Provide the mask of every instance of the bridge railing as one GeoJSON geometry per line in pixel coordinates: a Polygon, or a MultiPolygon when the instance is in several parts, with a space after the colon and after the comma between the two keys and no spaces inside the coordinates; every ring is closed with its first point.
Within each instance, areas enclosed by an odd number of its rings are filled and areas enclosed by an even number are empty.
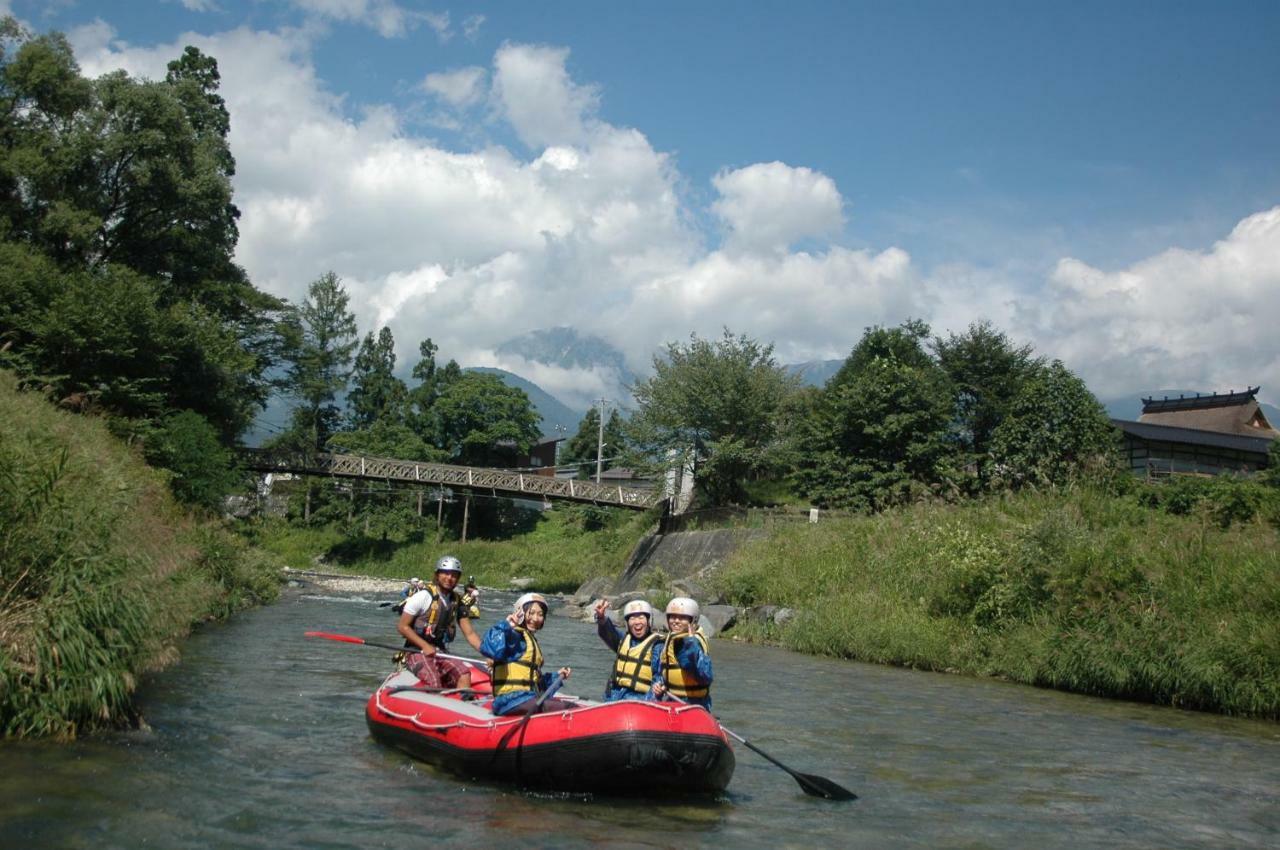
{"type": "Polygon", "coordinates": [[[642,510],[661,504],[665,497],[660,492],[571,479],[564,479],[512,470],[461,466],[342,454],[283,452],[247,448],[242,453],[247,469],[262,472],[280,472],[409,482],[491,492],[514,496],[554,498],[642,510]]]}

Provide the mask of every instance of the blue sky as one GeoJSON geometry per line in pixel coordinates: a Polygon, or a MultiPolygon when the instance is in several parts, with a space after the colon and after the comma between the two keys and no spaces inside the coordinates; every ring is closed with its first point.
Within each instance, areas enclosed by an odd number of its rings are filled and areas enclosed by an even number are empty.
{"type": "Polygon", "coordinates": [[[1226,389],[1261,383],[1265,400],[1280,401],[1280,155],[1280,4],[1272,2],[1078,2],[1069,4],[922,2],[481,3],[454,5],[366,0],[88,2],[0,2],[31,27],[67,31],[89,75],[118,67],[152,77],[190,41],[218,58],[232,115],[238,201],[244,212],[239,258],[259,285],[294,299],[329,268],[347,280],[364,330],[391,325],[405,363],[424,335],[464,363],[508,367],[572,401],[606,392],[611,376],[503,360],[492,351],[507,337],[565,323],[615,342],[638,370],[661,342],[730,328],[775,342],[782,361],[845,356],[865,326],[921,316],[942,333],[984,318],[1082,374],[1103,398],[1163,387],[1226,389]]]}

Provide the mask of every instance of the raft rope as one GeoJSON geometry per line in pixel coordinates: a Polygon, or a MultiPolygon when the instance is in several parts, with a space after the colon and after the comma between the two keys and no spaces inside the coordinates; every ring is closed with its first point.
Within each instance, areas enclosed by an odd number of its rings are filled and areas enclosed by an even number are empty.
{"type": "MultiPolygon", "coordinates": [[[[463,719],[441,724],[431,724],[423,722],[419,718],[421,711],[410,714],[395,711],[388,707],[384,701],[387,689],[381,686],[377,692],[376,704],[381,711],[391,717],[409,723],[422,730],[443,732],[455,728],[469,728],[491,730],[516,724],[523,720],[523,715],[514,715],[504,720],[493,719],[485,721],[470,721],[463,719]]],[[[669,703],[665,705],[641,701],[633,701],[640,705],[644,705],[659,711],[679,713],[702,708],[694,705],[673,706],[669,703]]],[[[596,703],[559,712],[561,719],[567,719],[572,715],[608,707],[613,703],[596,703]]],[[[413,690],[400,693],[413,693],[413,690]]],[[[541,716],[555,716],[549,714],[541,716]]]]}

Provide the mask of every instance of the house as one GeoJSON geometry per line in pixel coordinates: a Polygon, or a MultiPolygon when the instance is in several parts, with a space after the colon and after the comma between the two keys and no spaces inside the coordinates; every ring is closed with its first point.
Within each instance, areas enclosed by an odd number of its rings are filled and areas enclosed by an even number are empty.
{"type": "Polygon", "coordinates": [[[1122,431],[1124,448],[1131,468],[1135,473],[1150,477],[1184,474],[1214,475],[1227,472],[1248,473],[1267,467],[1271,447],[1280,434],[1268,421],[1256,399],[1259,386],[1244,391],[1157,399],[1144,397],[1142,414],[1137,421],[1111,420],[1122,431]]]}
{"type": "Polygon", "coordinates": [[[564,437],[552,437],[544,436],[532,445],[527,453],[523,454],[519,452],[514,441],[508,440],[498,441],[495,445],[495,451],[501,453],[503,464],[506,468],[532,470],[541,475],[554,476],[558,444],[564,441],[564,437]]]}

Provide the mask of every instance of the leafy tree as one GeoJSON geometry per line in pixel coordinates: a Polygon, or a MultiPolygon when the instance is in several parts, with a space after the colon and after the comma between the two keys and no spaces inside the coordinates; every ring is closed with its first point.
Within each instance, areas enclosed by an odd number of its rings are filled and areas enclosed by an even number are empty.
{"type": "Polygon", "coordinates": [[[653,358],[654,376],[637,383],[632,392],[640,407],[632,421],[631,434],[649,457],[660,463],[671,452],[687,457],[692,451],[702,455],[695,475],[703,492],[713,505],[744,500],[746,493],[745,484],[749,478],[777,469],[785,453],[787,435],[780,430],[780,415],[799,382],[774,361],[771,347],[725,329],[722,338],[715,342],[692,336],[687,344],[668,343],[664,355],[653,358]]]}
{"type": "Polygon", "coordinates": [[[290,367],[289,384],[292,393],[302,403],[294,410],[292,428],[294,438],[307,450],[319,450],[338,429],[340,412],[335,400],[348,386],[352,354],[356,346],[357,329],[354,316],[348,308],[349,297],[336,273],[328,272],[310,284],[308,295],[297,312],[298,347],[290,367]]]}
{"type": "Polygon", "coordinates": [[[962,461],[976,471],[978,489],[984,488],[988,477],[990,462],[988,455],[993,433],[1005,417],[1011,403],[1025,382],[1043,363],[1033,355],[1031,345],[1017,347],[1003,334],[984,321],[971,325],[964,334],[935,339],[934,346],[939,364],[949,379],[954,403],[954,428],[958,439],[967,455],[962,461]]]}
{"type": "Polygon", "coordinates": [[[1093,465],[1114,463],[1119,445],[1118,432],[1111,424],[1104,409],[1083,383],[1058,360],[1038,367],[1011,402],[1006,417],[993,433],[991,447],[993,467],[1001,481],[1012,486],[1063,485],[1093,465]]]}
{"type": "MultiPolygon", "coordinates": [[[[598,408],[593,407],[584,416],[575,435],[566,442],[558,460],[561,465],[579,464],[578,478],[590,478],[594,475],[600,439],[600,414],[598,408]]],[[[613,408],[605,424],[603,438],[604,443],[602,469],[608,469],[615,465],[617,456],[627,448],[626,428],[617,408],[613,408]]]]}
{"type": "Polygon", "coordinates": [[[412,375],[419,383],[408,391],[408,424],[424,441],[437,445],[443,444],[442,427],[435,406],[444,388],[459,378],[463,372],[456,362],[451,360],[443,367],[438,367],[435,358],[438,348],[429,337],[419,343],[420,358],[412,370],[412,375]]]}
{"type": "Polygon", "coordinates": [[[469,465],[485,466],[499,463],[502,453],[498,447],[499,443],[507,443],[520,453],[527,452],[540,435],[539,426],[540,418],[524,391],[506,385],[497,376],[475,372],[463,372],[445,386],[432,407],[440,428],[441,446],[453,462],[469,465]]]}
{"type": "Polygon", "coordinates": [[[862,337],[835,375],[828,381],[828,385],[846,384],[863,371],[875,360],[890,360],[928,372],[937,366],[924,346],[930,334],[930,327],[921,320],[910,319],[895,327],[874,326],[866,329],[862,337]]]}
{"type": "Polygon", "coordinates": [[[148,462],[171,471],[170,487],[177,498],[186,503],[219,510],[225,497],[237,484],[239,479],[232,454],[221,444],[217,430],[199,414],[189,410],[170,415],[146,441],[146,455],[148,462]]]}
{"type": "Polygon", "coordinates": [[[801,428],[799,462],[794,476],[797,489],[820,506],[874,511],[924,497],[947,483],[953,475],[954,451],[948,434],[949,408],[945,377],[923,349],[928,327],[911,321],[898,328],[869,328],[840,371],[826,385],[801,428]]]}
{"type": "Polygon", "coordinates": [[[269,392],[268,372],[281,353],[276,325],[283,303],[255,289],[232,260],[237,235],[230,180],[235,167],[226,138],[230,120],[217,94],[217,62],[190,47],[163,83],[134,80],[119,71],[96,80],[83,79],[65,37],[55,34],[32,37],[8,18],[0,27],[0,238],[31,250],[1,285],[7,305],[0,307],[0,334],[12,347],[11,359],[29,375],[36,371],[58,394],[85,399],[126,417],[159,417],[163,409],[191,409],[206,418],[228,443],[242,432],[269,392]],[[29,279],[32,265],[42,266],[38,281],[29,279]]]}
{"type": "Polygon", "coordinates": [[[395,361],[394,341],[390,328],[382,327],[376,340],[371,332],[366,335],[355,358],[352,380],[352,387],[347,399],[352,430],[368,428],[379,422],[398,423],[404,419],[407,390],[403,382],[394,375],[395,361]]]}

